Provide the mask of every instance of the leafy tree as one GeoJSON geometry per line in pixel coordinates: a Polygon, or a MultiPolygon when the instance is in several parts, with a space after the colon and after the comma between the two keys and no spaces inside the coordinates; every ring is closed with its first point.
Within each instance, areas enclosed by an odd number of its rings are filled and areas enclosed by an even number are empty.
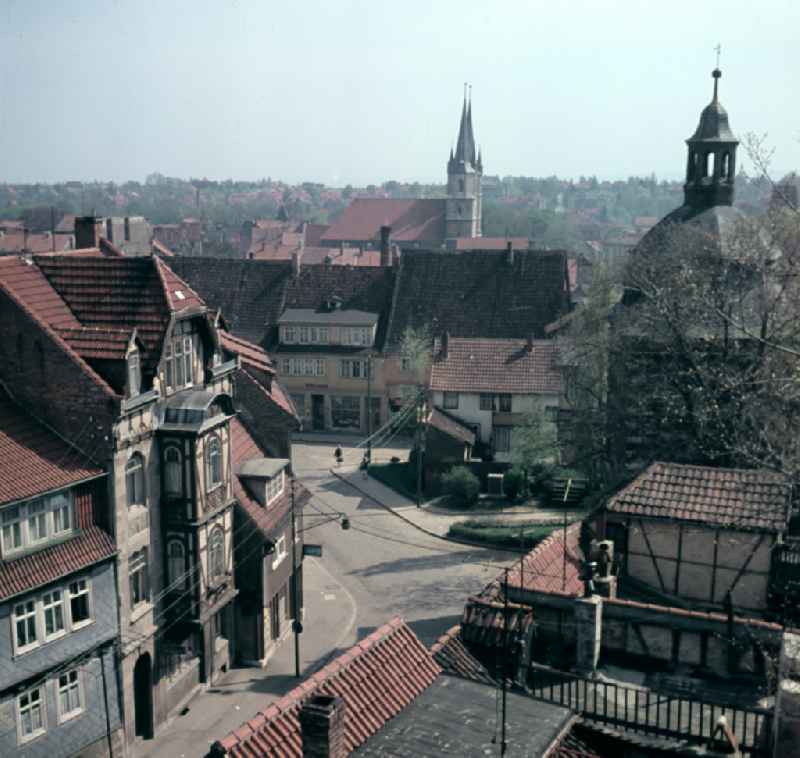
{"type": "Polygon", "coordinates": [[[478,500],[480,489],[480,483],[478,478],[466,466],[457,466],[444,473],[441,478],[441,483],[442,491],[466,507],[474,505],[478,500]]]}
{"type": "Polygon", "coordinates": [[[536,479],[543,469],[557,460],[558,454],[558,448],[556,431],[554,423],[546,417],[544,410],[538,404],[534,409],[525,415],[521,424],[514,427],[512,434],[511,459],[513,466],[523,473],[528,481],[536,479]]]}

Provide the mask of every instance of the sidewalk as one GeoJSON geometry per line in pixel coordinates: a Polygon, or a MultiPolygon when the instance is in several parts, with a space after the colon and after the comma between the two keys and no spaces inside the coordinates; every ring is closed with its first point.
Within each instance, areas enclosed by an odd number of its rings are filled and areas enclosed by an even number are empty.
{"type": "Polygon", "coordinates": [[[329,657],[341,648],[356,643],[356,631],[354,627],[356,612],[354,600],[347,591],[320,562],[306,557],[304,582],[305,604],[304,631],[300,638],[301,680],[294,677],[294,640],[291,633],[283,639],[265,668],[235,668],[209,689],[196,694],[182,712],[160,728],[156,739],[139,742],[131,754],[144,758],[193,758],[205,755],[212,743],[223,737],[285,694],[327,663],[329,657]],[[330,630],[338,630],[335,640],[330,630]]]}
{"type": "MultiPolygon", "coordinates": [[[[564,519],[564,511],[559,509],[554,510],[535,507],[515,506],[502,510],[478,510],[467,512],[454,513],[442,508],[424,506],[419,509],[414,502],[372,477],[365,477],[362,471],[356,466],[333,467],[330,472],[341,480],[346,482],[365,496],[388,509],[420,530],[430,535],[445,539],[452,524],[476,518],[491,518],[504,523],[531,522],[561,524],[564,519]]],[[[574,520],[579,511],[566,513],[569,519],[574,520]]]]}

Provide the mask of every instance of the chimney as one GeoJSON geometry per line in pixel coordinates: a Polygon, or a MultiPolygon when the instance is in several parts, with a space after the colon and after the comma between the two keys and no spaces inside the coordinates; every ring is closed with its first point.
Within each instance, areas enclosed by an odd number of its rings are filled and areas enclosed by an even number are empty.
{"type": "Polygon", "coordinates": [[[105,218],[105,238],[113,244],[119,242],[114,239],[113,225],[113,221],[111,217],[105,218]]]}
{"type": "Polygon", "coordinates": [[[508,264],[513,266],[514,260],[514,255],[513,242],[510,240],[508,240],[506,246],[506,259],[508,264]]]}
{"type": "Polygon", "coordinates": [[[309,697],[302,705],[298,715],[301,727],[303,758],[345,758],[348,754],[345,738],[345,726],[344,719],[345,703],[339,696],[316,694],[309,697]]]}
{"type": "Polygon", "coordinates": [[[382,225],[380,228],[380,267],[389,267],[391,264],[391,259],[390,240],[391,227],[387,225],[382,225]]]}
{"type": "Polygon", "coordinates": [[[302,245],[299,250],[292,252],[291,256],[292,274],[294,278],[298,278],[300,276],[301,266],[301,260],[303,252],[302,245]]]}
{"type": "Polygon", "coordinates": [[[96,248],[99,244],[99,240],[102,235],[103,221],[92,214],[90,216],[75,217],[75,245],[76,249],[96,248]]]}

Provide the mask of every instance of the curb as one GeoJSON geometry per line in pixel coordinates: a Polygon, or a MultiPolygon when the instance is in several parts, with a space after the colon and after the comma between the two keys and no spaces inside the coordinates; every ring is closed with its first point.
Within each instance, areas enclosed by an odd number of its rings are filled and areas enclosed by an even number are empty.
{"type": "Polygon", "coordinates": [[[526,555],[529,551],[521,551],[517,549],[491,545],[439,534],[421,526],[381,501],[372,494],[351,481],[344,476],[331,468],[330,471],[335,477],[359,492],[363,495],[417,530],[431,537],[456,544],[460,544],[483,549],[491,548],[518,555],[526,555]]]}

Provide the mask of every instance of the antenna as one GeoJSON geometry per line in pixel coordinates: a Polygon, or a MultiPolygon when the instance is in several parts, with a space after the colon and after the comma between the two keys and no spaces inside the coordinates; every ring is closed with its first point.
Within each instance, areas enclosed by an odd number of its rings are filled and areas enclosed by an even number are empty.
{"type": "Polygon", "coordinates": [[[714,49],[716,53],[716,68],[719,69],[720,65],[721,48],[721,44],[719,42],[714,49]]]}

